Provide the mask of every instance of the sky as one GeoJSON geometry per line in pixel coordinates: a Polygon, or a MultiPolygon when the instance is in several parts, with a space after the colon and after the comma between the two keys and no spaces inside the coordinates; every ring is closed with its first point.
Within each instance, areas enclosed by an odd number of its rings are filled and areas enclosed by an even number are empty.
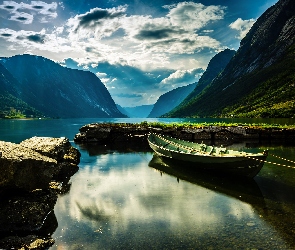
{"type": "Polygon", "coordinates": [[[124,107],[154,104],[161,95],[175,88],[184,86],[198,81],[213,56],[227,48],[237,50],[242,39],[260,15],[277,2],[277,0],[194,0],[190,1],[168,0],[91,0],[35,1],[0,1],[0,57],[8,57],[18,54],[31,54],[45,57],[67,67],[92,71],[106,86],[116,103],[124,107]]]}

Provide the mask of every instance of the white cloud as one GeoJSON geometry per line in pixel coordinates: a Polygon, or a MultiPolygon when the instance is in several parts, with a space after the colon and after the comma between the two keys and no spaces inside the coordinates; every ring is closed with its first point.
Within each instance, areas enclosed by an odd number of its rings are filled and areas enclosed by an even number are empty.
{"type": "MultiPolygon", "coordinates": [[[[69,19],[58,27],[54,27],[53,30],[46,30],[46,34],[41,37],[32,37],[29,46],[26,38],[21,42],[16,39],[17,35],[0,35],[3,38],[10,42],[14,42],[13,46],[20,48],[22,45],[26,50],[30,45],[30,50],[38,50],[59,53],[59,55],[51,55],[61,61],[62,51],[71,53],[67,56],[73,58],[81,64],[85,65],[107,61],[111,64],[115,64],[128,65],[146,70],[151,70],[157,68],[170,68],[176,66],[171,58],[182,54],[193,54],[205,48],[216,50],[220,50],[221,46],[220,42],[209,36],[209,33],[203,33],[206,35],[197,34],[196,29],[203,28],[210,22],[223,18],[225,7],[217,6],[207,6],[190,2],[176,4],[163,7],[170,10],[167,15],[155,18],[149,15],[127,15],[127,5],[123,5],[112,8],[94,8],[83,14],[77,15],[69,19]],[[183,13],[187,19],[180,18],[183,13]],[[78,53],[79,57],[75,57],[78,53]]],[[[39,20],[44,22],[49,18],[53,18],[57,16],[56,9],[59,5],[56,3],[47,4],[41,1],[33,1],[29,4],[23,3],[17,3],[13,1],[4,1],[0,8],[5,9],[10,12],[16,20],[20,10],[29,10],[33,13],[39,13],[39,20]],[[40,18],[40,15],[46,19],[40,18]]],[[[31,15],[31,19],[27,18],[23,23],[35,22],[36,15],[31,15]]],[[[11,33],[25,33],[36,34],[37,32],[20,30],[11,33]]],[[[200,65],[193,65],[189,61],[189,68],[196,68],[200,65]]]]}
{"type": "Polygon", "coordinates": [[[231,27],[229,28],[239,31],[239,36],[238,34],[237,38],[241,39],[245,37],[248,32],[251,28],[253,24],[254,24],[256,20],[255,19],[243,20],[240,18],[239,18],[228,26],[231,27]]]}
{"type": "Polygon", "coordinates": [[[177,70],[173,73],[169,75],[170,76],[162,80],[160,84],[161,84],[164,89],[165,84],[168,88],[168,89],[172,87],[178,87],[187,85],[198,81],[204,71],[201,69],[200,68],[196,69],[182,70],[177,70]]]}
{"type": "Polygon", "coordinates": [[[219,20],[224,18],[224,10],[227,8],[220,6],[216,6],[212,5],[210,6],[206,6],[200,3],[188,2],[182,2],[175,5],[169,5],[163,6],[169,10],[169,14],[166,16],[170,18],[172,25],[183,27],[187,30],[197,30],[203,27],[209,23],[209,22],[219,20]]]}
{"type": "Polygon", "coordinates": [[[98,39],[102,39],[103,37],[107,37],[112,35],[115,31],[119,29],[121,25],[119,20],[123,15],[124,17],[127,7],[126,5],[107,9],[95,8],[84,14],[77,15],[74,17],[69,19],[67,23],[68,29],[72,37],[78,36],[79,37],[94,37],[98,39]]]}
{"type": "Polygon", "coordinates": [[[48,21],[48,19],[53,19],[57,17],[57,13],[56,11],[57,7],[57,3],[55,2],[48,4],[42,1],[33,1],[29,4],[22,2],[18,3],[14,1],[3,1],[3,5],[0,5],[0,9],[2,9],[8,11],[11,15],[9,19],[10,20],[21,22],[24,24],[29,24],[33,23],[34,15],[38,14],[41,16],[40,17],[39,21],[43,23],[49,22],[48,21]]]}
{"type": "Polygon", "coordinates": [[[72,48],[69,43],[68,39],[60,37],[53,33],[46,34],[45,28],[38,32],[32,31],[21,30],[17,31],[10,29],[0,29],[0,37],[11,43],[10,48],[13,50],[24,49],[27,51],[32,51],[37,50],[56,53],[65,52],[73,52],[79,48],[72,48]]]}
{"type": "Polygon", "coordinates": [[[27,13],[21,12],[17,12],[8,19],[10,20],[20,22],[24,24],[31,24],[33,22],[34,16],[27,13]]]}
{"type": "Polygon", "coordinates": [[[123,5],[112,8],[94,8],[84,13],[76,15],[58,24],[55,22],[52,28],[48,25],[40,27],[36,21],[44,22],[57,16],[56,10],[63,7],[62,3],[46,5],[43,1],[33,1],[29,4],[19,3],[12,1],[4,1],[0,8],[10,12],[9,17],[17,17],[21,11],[31,14],[31,19],[27,18],[27,22],[32,22],[31,31],[25,30],[0,29],[0,37],[10,43],[8,49],[16,51],[25,51],[45,56],[49,54],[51,59],[59,61],[69,57],[78,62],[80,66],[92,69],[101,63],[107,62],[112,65],[119,65],[128,66],[151,72],[155,70],[170,70],[165,76],[166,78],[172,70],[176,72],[159,84],[164,77],[151,81],[147,78],[144,83],[137,80],[132,82],[130,78],[136,78],[132,75],[121,81],[117,75],[104,71],[96,74],[107,87],[118,103],[124,100],[129,103],[131,99],[126,95],[130,93],[130,85],[137,94],[132,100],[137,103],[144,101],[154,102],[162,94],[173,88],[189,84],[197,80],[195,69],[205,68],[204,57],[207,61],[210,51],[217,52],[223,48],[220,42],[212,37],[213,30],[209,30],[206,25],[210,23],[224,18],[225,7],[219,6],[207,6],[191,2],[185,2],[174,5],[165,6],[167,14],[161,17],[154,17],[150,15],[127,15],[128,5],[123,5]],[[196,53],[204,50],[207,52],[197,57],[196,53]]]}

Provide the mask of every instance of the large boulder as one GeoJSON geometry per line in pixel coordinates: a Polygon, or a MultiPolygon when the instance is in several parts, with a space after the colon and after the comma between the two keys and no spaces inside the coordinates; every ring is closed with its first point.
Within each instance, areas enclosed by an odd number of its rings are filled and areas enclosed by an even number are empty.
{"type": "Polygon", "coordinates": [[[25,147],[18,144],[7,142],[0,141],[0,149],[1,153],[0,164],[0,187],[4,188],[17,188],[29,190],[48,188],[48,184],[51,182],[53,175],[57,173],[57,161],[49,157],[43,155],[31,149],[25,147]]]}
{"type": "Polygon", "coordinates": [[[74,174],[78,170],[78,166],[77,166],[80,162],[80,158],[81,154],[76,148],[72,147],[70,142],[69,142],[68,138],[63,137],[59,138],[43,137],[33,137],[23,141],[20,145],[33,150],[45,156],[47,156],[57,161],[57,168],[55,173],[53,173],[53,180],[61,180],[66,179],[74,174]]]}
{"type": "Polygon", "coordinates": [[[68,139],[64,138],[33,137],[18,144],[0,141],[0,226],[0,249],[47,249],[55,242],[51,237],[58,225],[54,212],[54,207],[57,200],[57,194],[65,192],[68,188],[68,179],[78,170],[78,166],[80,159],[80,154],[78,150],[72,147],[68,139]]]}

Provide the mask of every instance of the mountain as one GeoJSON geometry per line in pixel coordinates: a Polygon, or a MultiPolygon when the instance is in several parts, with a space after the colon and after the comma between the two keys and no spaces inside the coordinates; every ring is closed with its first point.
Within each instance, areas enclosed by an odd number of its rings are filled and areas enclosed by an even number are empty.
{"type": "Polygon", "coordinates": [[[195,89],[185,98],[184,103],[187,103],[199,94],[217,77],[224,69],[235,54],[236,52],[235,50],[225,49],[225,50],[220,52],[213,57],[209,62],[207,68],[199,80],[197,85],[195,89]]]}
{"type": "Polygon", "coordinates": [[[103,83],[92,72],[66,68],[48,59],[39,56],[27,55],[18,55],[7,58],[2,58],[0,62],[13,76],[17,81],[14,85],[14,91],[17,97],[43,113],[47,116],[52,117],[61,117],[65,118],[72,117],[126,117],[117,108],[112,98],[103,83]]]}
{"type": "Polygon", "coordinates": [[[295,92],[294,82],[295,76],[295,47],[294,43],[295,39],[295,2],[291,0],[280,0],[278,3],[268,9],[265,13],[261,15],[241,42],[240,47],[221,74],[220,74],[210,83],[206,89],[172,111],[168,116],[173,117],[227,117],[231,116],[240,117],[294,117],[295,111],[295,106],[294,102],[295,92]]]}
{"type": "Polygon", "coordinates": [[[152,109],[154,105],[140,105],[142,106],[128,107],[122,107],[118,109],[124,114],[131,118],[146,118],[148,116],[152,109]]]}
{"type": "Polygon", "coordinates": [[[158,117],[168,112],[174,108],[182,102],[188,95],[190,93],[193,91],[197,84],[198,83],[194,83],[192,84],[174,89],[160,96],[148,116],[149,118],[158,117]]]}
{"type": "Polygon", "coordinates": [[[177,107],[177,108],[183,106],[203,91],[203,89],[209,85],[214,78],[220,73],[221,73],[235,53],[235,51],[227,49],[221,52],[220,52],[213,57],[208,64],[207,68],[197,83],[192,84],[185,87],[179,88],[171,91],[161,96],[156,103],[154,108],[149,116],[150,117],[158,117],[167,113],[177,107]]]}
{"type": "Polygon", "coordinates": [[[1,74],[0,81],[0,117],[10,116],[18,114],[29,117],[33,116],[34,117],[38,117],[42,116],[42,113],[38,111],[20,99],[15,96],[17,95],[16,86],[20,84],[19,83],[1,63],[0,66],[0,76],[1,74]]]}

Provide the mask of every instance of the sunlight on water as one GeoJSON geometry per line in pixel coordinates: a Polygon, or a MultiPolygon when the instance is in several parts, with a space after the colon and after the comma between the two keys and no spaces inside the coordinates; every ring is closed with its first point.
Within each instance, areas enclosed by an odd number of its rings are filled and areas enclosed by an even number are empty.
{"type": "MultiPolygon", "coordinates": [[[[52,236],[56,243],[49,250],[96,249],[294,249],[295,241],[295,169],[278,166],[266,163],[254,180],[244,182],[231,178],[225,179],[199,173],[194,176],[178,172],[161,165],[151,152],[135,152],[130,148],[124,152],[103,147],[74,145],[80,149],[82,156],[79,170],[71,179],[71,185],[68,192],[59,196],[54,209],[58,227],[52,222],[54,229],[52,236]]],[[[158,121],[158,119],[92,119],[24,120],[0,120],[0,140],[16,142],[35,136],[67,137],[72,141],[81,126],[95,122],[125,122],[158,121]]],[[[241,142],[228,147],[234,149],[249,150],[255,152],[267,149],[275,155],[295,161],[295,147],[288,145],[261,145],[251,142],[241,142]]],[[[293,119],[237,121],[231,118],[228,122],[264,122],[285,124],[293,123],[293,119]]],[[[213,119],[164,119],[165,122],[213,122],[218,121],[213,119]]],[[[286,164],[286,162],[269,155],[268,160],[286,164]]]]}
{"type": "Polygon", "coordinates": [[[115,153],[95,156],[95,161],[90,164],[82,163],[79,171],[72,179],[72,184],[69,194],[60,197],[55,207],[55,212],[59,225],[53,236],[56,242],[52,249],[76,249],[80,247],[87,249],[136,249],[167,248],[171,249],[208,248],[217,246],[221,248],[231,247],[236,248],[241,247],[268,248],[274,244],[284,248],[285,243],[275,231],[260,218],[259,214],[252,205],[218,192],[176,178],[148,166],[149,161],[153,158],[151,153],[132,153],[126,154],[114,152],[115,153]]]}

